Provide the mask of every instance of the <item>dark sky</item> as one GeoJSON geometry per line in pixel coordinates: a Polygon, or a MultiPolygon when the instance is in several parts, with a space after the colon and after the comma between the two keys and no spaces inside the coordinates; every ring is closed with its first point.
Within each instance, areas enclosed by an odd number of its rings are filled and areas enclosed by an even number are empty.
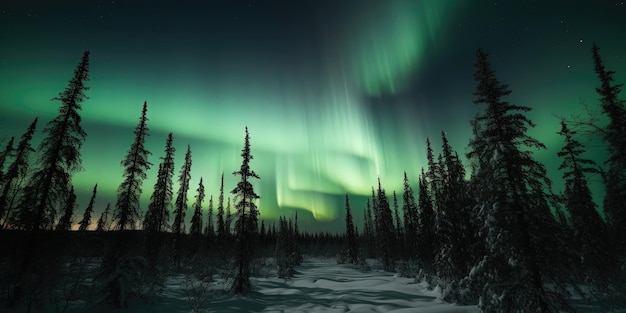
{"type": "MultiPolygon", "coordinates": [[[[150,136],[147,140],[153,165],[144,184],[143,199],[147,205],[168,131],[174,133],[177,169],[181,166],[187,143],[193,150],[192,185],[202,177],[210,194],[217,198],[220,174],[225,171],[226,190],[233,189],[236,178],[229,174],[239,166],[245,126],[249,126],[254,159],[251,165],[262,178],[256,185],[262,217],[269,220],[298,211],[304,229],[338,231],[343,228],[343,194],[350,194],[357,219],[378,176],[389,194],[402,191],[402,173],[406,170],[413,184],[425,162],[425,137],[430,137],[438,153],[441,131],[446,131],[454,148],[464,155],[470,134],[469,120],[481,109],[472,103],[474,54],[478,47],[486,50],[500,80],[512,87],[511,103],[533,107],[530,117],[538,126],[531,132],[549,148],[534,155],[547,165],[556,192],[562,189],[556,153],[562,146],[558,118],[584,113],[583,104],[597,109],[596,80],[591,59],[591,43],[596,42],[608,68],[616,71],[617,82],[626,82],[626,7],[624,1],[349,1],[4,1],[0,8],[0,139],[21,135],[35,115],[40,117],[40,130],[55,114],[59,103],[49,100],[64,89],[84,49],[91,50],[90,99],[83,104],[83,125],[89,135],[82,150],[84,171],[73,177],[80,204],[76,212],[81,215],[94,183],[99,183],[96,217],[109,201],[113,204],[122,173],[119,163],[130,145],[144,99],[148,102],[150,136]]],[[[604,150],[597,141],[589,141],[589,156],[604,162],[604,150]]]]}

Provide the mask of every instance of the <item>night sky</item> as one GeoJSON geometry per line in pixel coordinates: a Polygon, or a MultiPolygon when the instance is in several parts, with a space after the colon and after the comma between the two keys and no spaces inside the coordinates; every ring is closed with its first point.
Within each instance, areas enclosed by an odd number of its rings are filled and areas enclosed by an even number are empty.
{"type": "MultiPolygon", "coordinates": [[[[0,7],[0,141],[21,135],[35,116],[40,116],[39,130],[56,115],[59,103],[50,100],[65,88],[84,50],[91,50],[90,89],[81,115],[88,137],[81,151],[84,169],[72,179],[79,198],[75,221],[79,221],[95,182],[99,185],[95,219],[108,203],[115,204],[115,193],[123,175],[119,165],[131,143],[143,102],[147,100],[150,134],[146,142],[153,165],[143,186],[144,212],[153,186],[167,134],[173,131],[176,154],[176,177],[188,144],[192,146],[192,192],[202,176],[208,193],[217,199],[221,172],[225,172],[225,191],[234,189],[237,178],[230,174],[240,167],[245,125],[249,127],[254,158],[250,165],[262,178],[255,184],[262,218],[269,220],[298,211],[301,229],[342,231],[344,223],[343,195],[348,192],[357,222],[360,227],[363,207],[378,176],[389,195],[395,190],[401,199],[403,170],[415,186],[420,169],[425,166],[425,138],[430,137],[437,154],[440,149],[440,132],[445,130],[454,148],[464,156],[471,131],[469,121],[484,108],[473,105],[473,66],[476,48],[486,49],[499,80],[511,86],[510,102],[534,108],[528,115],[538,126],[530,132],[549,147],[535,154],[548,168],[556,193],[562,189],[556,154],[564,143],[557,134],[560,116],[568,118],[585,112],[583,104],[597,110],[599,96],[594,92],[598,82],[592,67],[591,44],[596,41],[607,68],[616,71],[616,82],[626,83],[626,5],[620,0],[580,1],[481,1],[440,0],[374,1],[356,0],[308,1],[35,1],[3,1],[0,7]]],[[[599,142],[580,137],[588,145],[588,157],[604,162],[604,149],[599,142]]],[[[590,178],[599,191],[599,177],[590,178]]],[[[188,195],[190,205],[195,194],[188,195]]]]}

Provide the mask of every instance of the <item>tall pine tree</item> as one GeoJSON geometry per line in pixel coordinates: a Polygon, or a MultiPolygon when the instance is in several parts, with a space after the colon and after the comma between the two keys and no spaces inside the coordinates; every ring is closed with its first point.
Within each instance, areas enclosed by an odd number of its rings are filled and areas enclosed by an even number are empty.
{"type": "Polygon", "coordinates": [[[201,176],[196,192],[195,201],[193,205],[194,213],[191,220],[190,234],[195,234],[197,235],[202,234],[202,204],[204,200],[205,194],[205,190],[202,177],[201,176]]]}
{"type": "MultiPolygon", "coordinates": [[[[13,211],[15,198],[20,190],[22,180],[26,178],[29,168],[29,161],[31,153],[35,151],[31,146],[30,142],[35,132],[38,118],[35,118],[21,138],[16,149],[13,161],[9,166],[2,179],[0,198],[0,229],[4,229],[8,221],[12,228],[16,224],[8,219],[14,219],[14,215],[19,213],[13,211]]],[[[23,207],[22,210],[29,209],[23,207]]],[[[12,140],[9,142],[12,144],[12,140]]]]}
{"type": "Polygon", "coordinates": [[[242,177],[235,188],[230,192],[236,196],[234,197],[237,219],[235,224],[236,240],[236,257],[237,273],[232,288],[235,293],[243,293],[251,290],[250,275],[250,265],[254,256],[257,229],[258,213],[255,201],[260,198],[255,192],[250,179],[261,179],[250,167],[250,162],[253,158],[250,148],[250,139],[247,126],[245,132],[244,146],[241,155],[243,160],[240,169],[232,174],[242,177]]]}
{"type": "Polygon", "coordinates": [[[173,134],[169,133],[167,138],[163,157],[161,157],[161,162],[157,174],[157,179],[155,183],[143,224],[143,229],[154,232],[161,232],[167,230],[169,226],[169,216],[172,203],[173,191],[173,184],[172,180],[174,172],[174,157],[175,149],[173,146],[173,134]]]}
{"type": "Polygon", "coordinates": [[[377,217],[377,223],[378,227],[377,232],[378,246],[380,254],[379,256],[382,262],[383,268],[386,271],[394,271],[395,269],[394,255],[397,246],[396,237],[396,232],[394,226],[392,213],[385,191],[381,186],[379,178],[378,183],[378,189],[375,207],[375,211],[378,212],[377,217]]]}
{"type": "Polygon", "coordinates": [[[29,214],[23,216],[26,220],[21,221],[27,230],[37,230],[52,227],[58,208],[69,197],[72,175],[82,169],[80,150],[87,135],[81,125],[81,117],[79,113],[82,108],[82,102],[88,98],[84,92],[89,89],[85,84],[89,77],[89,51],[85,51],[66,89],[53,99],[61,102],[58,115],[43,128],[44,137],[38,148],[39,153],[35,170],[32,174],[23,193],[21,204],[22,208],[30,208],[29,214]]]}
{"type": "Polygon", "coordinates": [[[184,163],[181,168],[178,179],[179,187],[175,203],[175,207],[174,216],[175,214],[174,222],[172,226],[172,231],[177,234],[185,233],[185,217],[187,209],[187,197],[191,176],[190,174],[192,162],[191,157],[191,149],[189,145],[188,145],[184,163]]]}
{"type": "Polygon", "coordinates": [[[226,233],[225,227],[224,212],[224,174],[223,171],[221,175],[220,186],[220,194],[218,199],[217,218],[217,234],[218,238],[224,238],[226,233]]]}
{"type": "Polygon", "coordinates": [[[529,307],[534,312],[557,312],[567,309],[567,280],[570,275],[565,263],[559,266],[563,252],[560,243],[563,239],[556,230],[559,226],[552,215],[549,204],[550,181],[547,177],[545,167],[533,158],[532,151],[536,149],[545,149],[544,145],[527,134],[528,129],[535,126],[524,114],[532,109],[524,106],[512,105],[503,99],[511,93],[508,86],[499,82],[487,59],[487,54],[478,49],[474,75],[477,84],[474,103],[486,105],[484,113],[477,116],[475,124],[480,128],[479,135],[471,140],[469,158],[481,160],[474,177],[482,187],[479,195],[480,216],[482,220],[482,234],[488,251],[470,275],[474,290],[480,290],[480,309],[486,312],[527,312],[529,307]]]}
{"type": "Polygon", "coordinates": [[[410,259],[417,260],[418,248],[417,244],[418,240],[418,234],[419,220],[417,204],[411,186],[410,186],[406,171],[404,172],[403,189],[404,187],[403,197],[403,204],[402,209],[404,216],[404,231],[406,255],[410,259]]]}
{"type": "Polygon", "coordinates": [[[110,203],[107,203],[107,205],[105,209],[101,214],[97,222],[96,231],[107,231],[109,227],[108,223],[108,219],[110,212],[110,203]]]}
{"type": "Polygon", "coordinates": [[[73,186],[72,186],[69,193],[64,205],[63,209],[63,213],[56,227],[56,231],[67,231],[71,230],[72,219],[76,204],[76,197],[73,186]]]}
{"type": "Polygon", "coordinates": [[[345,235],[347,247],[348,257],[348,262],[351,263],[356,264],[358,260],[358,250],[352,215],[350,207],[349,198],[348,194],[346,194],[345,199],[346,221],[346,231],[345,235]]]}
{"type": "Polygon", "coordinates": [[[89,226],[91,223],[91,216],[93,212],[93,209],[97,192],[97,184],[93,187],[92,195],[84,212],[83,216],[80,222],[79,223],[79,231],[86,231],[89,226]]]}
{"type": "Polygon", "coordinates": [[[574,138],[576,132],[569,129],[565,121],[561,119],[561,130],[557,133],[564,137],[565,144],[558,155],[562,160],[559,170],[563,170],[563,177],[565,181],[564,204],[571,218],[571,225],[574,232],[575,241],[578,246],[580,255],[580,267],[578,272],[585,272],[585,281],[603,285],[607,284],[615,274],[615,262],[613,252],[609,244],[609,238],[606,225],[599,214],[587,181],[587,175],[600,174],[593,160],[586,159],[581,155],[585,153],[583,145],[574,138]]]}
{"type": "Polygon", "coordinates": [[[120,164],[124,169],[123,175],[124,179],[118,188],[116,205],[113,218],[115,222],[115,227],[120,230],[135,229],[140,215],[140,196],[142,192],[141,188],[143,181],[146,177],[146,173],[152,164],[148,161],[148,157],[151,153],[144,147],[145,139],[148,135],[147,119],[147,102],[144,102],[141,115],[139,122],[134,131],[135,137],[133,142],[125,157],[120,164]]]}
{"type": "Polygon", "coordinates": [[[626,200],[626,135],[626,112],[625,101],[619,98],[622,85],[614,83],[614,71],[607,70],[599,53],[599,48],[594,43],[592,49],[595,71],[600,81],[600,87],[596,88],[597,93],[601,96],[600,101],[601,110],[608,118],[608,123],[603,129],[603,138],[607,145],[607,163],[608,168],[605,174],[604,180],[606,192],[604,202],[604,209],[615,243],[623,257],[626,253],[626,208],[624,204],[626,200]]]}

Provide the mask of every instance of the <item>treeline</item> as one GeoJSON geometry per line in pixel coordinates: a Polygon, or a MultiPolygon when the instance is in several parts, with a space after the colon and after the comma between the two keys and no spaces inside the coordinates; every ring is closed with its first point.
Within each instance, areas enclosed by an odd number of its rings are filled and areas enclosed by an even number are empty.
{"type": "Polygon", "coordinates": [[[626,135],[626,106],[618,97],[622,87],[613,80],[614,72],[606,69],[600,56],[598,47],[593,44],[592,55],[600,86],[595,89],[600,97],[600,110],[608,122],[605,126],[579,121],[576,126],[591,125],[607,146],[605,163],[598,164],[585,157],[585,148],[575,130],[570,128],[565,119],[560,120],[563,145],[557,156],[562,160],[559,168],[565,181],[564,192],[559,195],[554,194],[544,166],[534,158],[533,152],[547,148],[540,141],[528,135],[528,130],[536,125],[526,115],[532,108],[509,103],[506,99],[512,91],[498,80],[485,52],[478,50],[474,67],[474,103],[485,109],[471,121],[472,131],[467,157],[469,164],[465,166],[443,132],[441,152],[436,156],[430,141],[426,140],[427,165],[419,174],[417,200],[405,172],[401,206],[394,191],[393,196],[386,193],[379,182],[364,210],[364,223],[361,234],[356,234],[352,219],[353,214],[346,194],[346,245],[342,258],[350,262],[362,264],[364,257],[377,257],[386,271],[398,271],[425,281],[432,287],[440,287],[445,301],[466,304],[478,304],[482,312],[566,312],[577,311],[571,300],[580,297],[579,303],[586,303],[606,311],[626,307],[626,135]],[[606,193],[602,208],[605,218],[601,216],[588,184],[590,174],[602,177],[606,193]],[[467,180],[465,168],[470,168],[471,172],[467,180]]]}
{"type": "MultiPolygon", "coordinates": [[[[81,125],[80,111],[87,96],[89,73],[89,51],[85,51],[66,89],[53,99],[61,103],[57,116],[44,127],[42,139],[35,154],[30,142],[36,130],[37,118],[29,127],[16,147],[12,137],[0,155],[0,220],[2,224],[2,246],[7,248],[0,259],[1,270],[2,297],[8,307],[25,306],[27,310],[44,307],[48,298],[58,311],[64,311],[79,292],[87,276],[91,281],[97,302],[109,302],[118,307],[126,306],[131,298],[143,296],[162,285],[167,274],[205,265],[208,258],[217,264],[216,257],[227,267],[235,268],[231,287],[234,292],[243,293],[250,291],[251,264],[257,250],[258,236],[258,212],[255,202],[259,197],[254,191],[251,181],[260,177],[249,167],[252,159],[249,134],[246,128],[240,169],[232,173],[241,179],[231,191],[233,213],[229,196],[225,207],[223,177],[217,204],[217,221],[213,221],[213,199],[209,198],[209,208],[206,224],[202,215],[205,196],[202,178],[197,186],[189,232],[185,223],[192,167],[191,146],[187,147],[183,164],[177,176],[179,189],[173,197],[174,159],[173,134],[168,135],[147,211],[143,214],[140,202],[143,181],[149,168],[153,165],[148,159],[150,153],[143,144],[149,133],[146,101],[134,133],[134,139],[121,164],[123,168],[123,179],[118,188],[116,202],[113,207],[109,204],[99,217],[94,234],[71,235],[67,233],[74,223],[76,197],[71,181],[73,174],[81,170],[81,147],[87,135],[81,125]],[[87,271],[86,263],[76,264],[83,257],[97,257],[97,269],[75,277],[77,267],[87,271]],[[84,243],[93,242],[94,238],[104,238],[96,249],[90,248],[84,243]],[[115,230],[105,235],[97,235],[107,230],[115,230]],[[8,169],[4,170],[5,163],[9,163],[8,169]]],[[[91,198],[78,225],[79,232],[90,228],[97,190],[95,184],[91,198]]]]}

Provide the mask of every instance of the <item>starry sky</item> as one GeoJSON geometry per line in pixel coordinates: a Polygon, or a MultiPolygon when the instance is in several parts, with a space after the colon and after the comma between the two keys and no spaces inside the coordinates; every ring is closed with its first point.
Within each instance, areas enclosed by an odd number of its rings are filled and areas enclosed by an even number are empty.
{"type": "MultiPolygon", "coordinates": [[[[534,108],[529,116],[538,126],[530,132],[549,148],[534,155],[547,166],[556,193],[563,189],[556,154],[563,144],[558,134],[560,117],[585,116],[584,105],[597,110],[598,98],[590,48],[595,41],[608,68],[616,71],[616,81],[626,83],[626,5],[620,0],[580,1],[389,0],[243,1],[121,1],[52,1],[3,1],[0,5],[0,140],[21,136],[34,117],[40,117],[39,130],[56,115],[59,103],[50,100],[65,88],[84,50],[91,50],[90,89],[82,113],[87,138],[82,150],[84,170],[72,178],[80,201],[76,213],[81,216],[94,184],[99,186],[95,217],[110,203],[115,204],[115,191],[122,179],[120,163],[131,143],[143,102],[147,100],[150,134],[146,141],[153,165],[143,186],[144,209],[149,198],[168,132],[174,132],[176,171],[182,165],[187,144],[192,148],[192,191],[202,176],[208,193],[217,199],[221,172],[225,172],[225,190],[233,189],[237,178],[230,174],[240,166],[245,126],[249,127],[254,158],[250,165],[262,178],[255,183],[262,219],[271,220],[298,212],[301,228],[311,231],[343,231],[344,220],[343,194],[348,193],[359,226],[366,199],[379,176],[389,195],[395,190],[401,199],[403,170],[414,184],[421,168],[425,166],[425,138],[430,137],[437,154],[441,143],[440,134],[444,130],[455,150],[464,155],[471,131],[469,122],[482,108],[472,104],[475,82],[471,79],[476,48],[487,50],[498,78],[512,88],[510,102],[534,108]]],[[[604,148],[596,139],[580,137],[588,146],[588,157],[604,162],[604,148]]],[[[591,177],[598,201],[601,194],[598,177],[591,177]]]]}

